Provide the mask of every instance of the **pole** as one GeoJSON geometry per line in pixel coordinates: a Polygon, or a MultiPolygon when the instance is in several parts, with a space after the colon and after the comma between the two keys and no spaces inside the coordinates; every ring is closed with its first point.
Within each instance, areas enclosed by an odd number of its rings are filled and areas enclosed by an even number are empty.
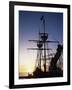
{"type": "Polygon", "coordinates": [[[45,58],[44,67],[44,72],[46,72],[46,54],[45,43],[45,19],[43,20],[44,30],[44,60],[45,58]]]}

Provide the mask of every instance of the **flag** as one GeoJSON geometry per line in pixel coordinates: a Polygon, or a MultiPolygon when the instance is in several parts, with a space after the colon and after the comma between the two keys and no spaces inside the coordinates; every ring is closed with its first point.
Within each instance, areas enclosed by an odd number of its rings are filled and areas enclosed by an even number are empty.
{"type": "Polygon", "coordinates": [[[42,20],[43,20],[44,16],[43,16],[39,19],[42,20]]]}

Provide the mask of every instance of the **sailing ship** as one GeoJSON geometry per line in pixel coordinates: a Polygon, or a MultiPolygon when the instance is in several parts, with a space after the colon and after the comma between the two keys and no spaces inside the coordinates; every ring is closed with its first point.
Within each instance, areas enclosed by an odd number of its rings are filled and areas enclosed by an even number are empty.
{"type": "Polygon", "coordinates": [[[37,57],[35,65],[35,69],[33,73],[33,77],[36,78],[52,77],[62,77],[63,76],[63,72],[62,68],[57,66],[57,62],[59,61],[62,56],[63,49],[63,45],[60,44],[59,41],[48,40],[48,33],[46,33],[45,26],[45,19],[43,15],[40,19],[42,21],[43,25],[43,32],[40,32],[39,30],[39,39],[37,40],[30,40],[28,41],[33,42],[37,44],[37,48],[28,48],[31,50],[37,50],[37,57]],[[54,44],[52,43],[57,43],[57,46],[56,53],[50,53],[49,55],[50,50],[53,50],[47,46],[49,45],[47,44],[51,43],[54,44]],[[49,61],[50,65],[48,67],[47,65],[47,61],[49,61]],[[46,69],[49,68],[48,70],[46,69]],[[42,69],[43,67],[43,71],[42,69]]]}

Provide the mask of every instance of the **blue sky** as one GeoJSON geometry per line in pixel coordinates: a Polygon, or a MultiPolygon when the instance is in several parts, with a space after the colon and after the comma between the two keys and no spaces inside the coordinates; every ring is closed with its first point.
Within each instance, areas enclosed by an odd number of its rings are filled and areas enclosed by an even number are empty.
{"type": "Polygon", "coordinates": [[[41,33],[43,30],[43,26],[41,21],[40,20],[41,16],[44,15],[45,21],[46,23],[45,24],[46,32],[49,33],[49,39],[51,39],[58,40],[61,44],[63,41],[63,36],[62,38],[63,34],[63,14],[62,13],[58,13],[44,12],[37,12],[23,11],[19,11],[19,30],[20,36],[19,34],[20,38],[19,37],[20,41],[20,45],[21,44],[24,42],[29,40],[30,39],[36,39],[38,36],[37,35],[40,28],[41,33]]]}

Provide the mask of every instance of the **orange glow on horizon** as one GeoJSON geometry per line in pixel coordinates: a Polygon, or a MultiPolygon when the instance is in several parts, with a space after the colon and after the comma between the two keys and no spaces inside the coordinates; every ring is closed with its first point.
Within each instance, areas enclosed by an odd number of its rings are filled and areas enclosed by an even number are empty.
{"type": "Polygon", "coordinates": [[[34,70],[34,66],[32,65],[20,65],[19,68],[19,76],[27,76],[28,74],[32,74],[34,70]]]}

